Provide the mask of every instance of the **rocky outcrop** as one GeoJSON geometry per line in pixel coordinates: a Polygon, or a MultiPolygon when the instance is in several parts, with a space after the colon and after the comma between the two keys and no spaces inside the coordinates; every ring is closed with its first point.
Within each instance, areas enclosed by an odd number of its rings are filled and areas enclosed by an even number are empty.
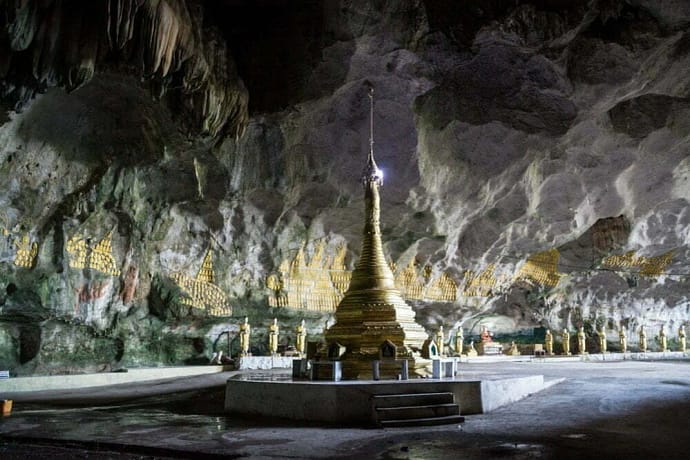
{"type": "Polygon", "coordinates": [[[60,2],[8,2],[3,62],[6,102],[34,99],[18,113],[10,111],[0,131],[0,364],[20,374],[205,361],[214,349],[238,349],[234,334],[246,315],[253,327],[252,351],[264,353],[266,328],[276,316],[283,332],[281,343],[294,341],[294,326],[306,318],[310,340],[317,340],[330,317],[331,287],[340,284],[356,260],[361,241],[363,198],[359,178],[368,149],[368,84],[376,88],[374,127],[377,161],[384,172],[381,225],[385,248],[422,324],[430,332],[462,326],[468,339],[485,323],[498,335],[532,334],[533,327],[567,328],[600,326],[656,329],[665,323],[669,335],[689,319],[688,283],[690,174],[688,12],[682,2],[499,2],[344,2],[278,7],[277,13],[248,28],[247,19],[261,17],[250,2],[112,1],[101,11],[99,2],[88,2],[78,14],[56,13],[60,2]],[[250,117],[238,72],[257,99],[250,117]],[[271,50],[289,50],[281,85],[280,60],[271,50]],[[96,16],[83,28],[71,26],[89,10],[96,16]],[[284,295],[291,281],[303,296],[284,295]],[[229,43],[238,71],[227,54],[221,36],[229,43]],[[318,19],[318,26],[297,27],[307,19],[318,19]],[[285,307],[283,299],[301,299],[285,307]]]}

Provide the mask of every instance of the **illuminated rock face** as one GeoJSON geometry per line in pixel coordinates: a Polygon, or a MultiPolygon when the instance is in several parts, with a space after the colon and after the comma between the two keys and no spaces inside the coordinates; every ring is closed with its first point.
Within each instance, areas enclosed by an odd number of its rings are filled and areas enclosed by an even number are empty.
{"type": "Polygon", "coordinates": [[[377,87],[376,151],[379,167],[390,172],[382,198],[381,245],[395,279],[406,280],[404,292],[426,333],[462,325],[468,341],[484,323],[498,336],[543,325],[557,330],[606,325],[609,338],[623,322],[634,349],[640,324],[656,331],[665,321],[671,346],[679,326],[689,319],[690,196],[688,3],[644,0],[601,2],[452,2],[418,1],[278,2],[268,11],[250,0],[83,1],[67,12],[65,2],[4,2],[10,29],[0,29],[0,76],[4,108],[23,107],[0,121],[0,363],[22,373],[94,370],[122,366],[204,362],[246,315],[253,326],[252,354],[265,354],[266,328],[276,315],[283,331],[290,331],[305,318],[309,340],[320,340],[327,319],[333,325],[331,284],[342,294],[362,245],[361,220],[364,198],[350,171],[359,170],[368,127],[364,81],[377,87]],[[278,295],[281,280],[266,281],[304,248],[304,260],[312,261],[319,245],[324,244],[323,265],[339,271],[313,281],[312,309],[287,307],[278,295]],[[196,277],[208,249],[214,253],[214,280],[205,296],[196,277]],[[416,289],[442,279],[438,301],[416,289]],[[111,231],[106,247],[98,244],[111,231]]]}
{"type": "MultiPolygon", "coordinates": [[[[388,359],[403,359],[408,361],[408,368],[413,372],[424,373],[425,363],[420,360],[421,349],[428,336],[422,327],[415,322],[415,312],[403,299],[395,284],[394,276],[385,259],[381,238],[380,223],[381,204],[379,190],[383,182],[383,177],[374,160],[373,151],[369,155],[367,166],[363,178],[365,201],[365,222],[363,234],[362,249],[349,286],[335,312],[335,324],[324,333],[326,341],[331,344],[336,343],[347,348],[341,359],[343,363],[343,377],[348,378],[372,377],[372,361],[381,359],[381,348],[387,341],[395,346],[395,352],[388,359]]],[[[384,368],[384,377],[393,377],[401,372],[397,369],[391,370],[384,368]],[[389,371],[394,372],[390,375],[385,375],[389,371]]]]}

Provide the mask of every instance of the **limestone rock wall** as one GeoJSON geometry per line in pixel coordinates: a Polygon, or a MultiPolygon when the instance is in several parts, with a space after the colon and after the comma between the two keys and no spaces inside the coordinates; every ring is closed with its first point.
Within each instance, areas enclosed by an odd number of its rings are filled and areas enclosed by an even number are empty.
{"type": "Polygon", "coordinates": [[[420,323],[429,330],[462,326],[468,338],[484,323],[499,336],[530,332],[540,326],[556,329],[606,325],[612,336],[621,324],[633,330],[642,325],[655,332],[663,323],[671,336],[689,317],[690,163],[688,10],[682,2],[520,2],[512,7],[501,2],[329,1],[286,11],[281,20],[294,25],[308,18],[310,27],[291,26],[246,49],[263,53],[240,52],[247,28],[240,25],[249,3],[112,1],[88,29],[99,40],[97,50],[76,47],[60,25],[77,17],[56,14],[57,3],[1,2],[11,10],[3,37],[4,101],[22,111],[10,110],[0,130],[0,366],[19,374],[98,370],[116,367],[206,362],[213,350],[237,350],[236,331],[246,315],[254,327],[253,352],[264,353],[266,326],[277,316],[283,331],[280,343],[294,343],[294,326],[306,318],[310,338],[317,340],[331,315],[322,289],[354,265],[361,240],[363,200],[359,178],[368,146],[368,84],[375,86],[375,152],[384,174],[382,226],[386,250],[407,288],[420,323]],[[299,62],[285,62],[286,85],[275,84],[282,75],[255,69],[276,68],[270,40],[286,40],[299,62]],[[297,305],[282,306],[277,302],[289,283],[281,273],[297,273],[291,287],[306,292],[297,305]],[[239,77],[251,76],[250,90],[261,94],[252,112],[239,77]],[[454,296],[426,295],[442,276],[454,296]],[[234,19],[202,19],[211,8],[238,13],[234,19]],[[168,89],[162,98],[152,98],[151,83],[168,89]]]}

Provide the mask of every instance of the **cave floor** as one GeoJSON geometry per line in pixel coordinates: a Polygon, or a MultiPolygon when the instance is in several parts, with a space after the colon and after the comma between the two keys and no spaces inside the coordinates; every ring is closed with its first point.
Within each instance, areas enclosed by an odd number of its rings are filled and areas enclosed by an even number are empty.
{"type": "MultiPolygon", "coordinates": [[[[224,387],[215,385],[209,388],[141,398],[108,405],[50,407],[43,404],[19,404],[11,415],[0,420],[0,458],[205,458],[368,458],[378,459],[509,458],[516,459],[539,458],[688,458],[690,451],[688,428],[690,409],[690,362],[683,362],[567,362],[545,361],[484,364],[463,364],[460,371],[468,375],[507,376],[543,374],[546,380],[565,378],[562,382],[534,395],[486,414],[467,416],[463,425],[386,429],[312,425],[290,421],[241,419],[223,414],[224,387]]],[[[97,391],[105,396],[109,389],[103,388],[97,391]]]]}

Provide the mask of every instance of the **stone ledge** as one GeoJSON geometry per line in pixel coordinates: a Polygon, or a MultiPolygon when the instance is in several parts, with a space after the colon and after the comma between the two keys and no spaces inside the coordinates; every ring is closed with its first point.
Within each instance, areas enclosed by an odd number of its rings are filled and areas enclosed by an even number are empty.
{"type": "Polygon", "coordinates": [[[618,352],[604,353],[594,353],[583,355],[581,355],[583,361],[603,361],[626,360],[652,361],[663,360],[690,360],[690,354],[686,352],[674,351],[669,351],[665,352],[630,352],[622,353],[618,352]]]}
{"type": "Polygon", "coordinates": [[[11,378],[0,381],[0,393],[19,392],[72,389],[113,385],[144,381],[186,377],[224,372],[231,369],[225,366],[217,365],[209,365],[207,366],[189,366],[129,369],[125,372],[108,372],[89,374],[61,375],[11,378]]]}
{"type": "Polygon", "coordinates": [[[292,369],[293,361],[299,358],[293,357],[271,356],[252,356],[248,357],[240,357],[237,361],[237,369],[242,370],[257,370],[280,369],[292,369]]]}

